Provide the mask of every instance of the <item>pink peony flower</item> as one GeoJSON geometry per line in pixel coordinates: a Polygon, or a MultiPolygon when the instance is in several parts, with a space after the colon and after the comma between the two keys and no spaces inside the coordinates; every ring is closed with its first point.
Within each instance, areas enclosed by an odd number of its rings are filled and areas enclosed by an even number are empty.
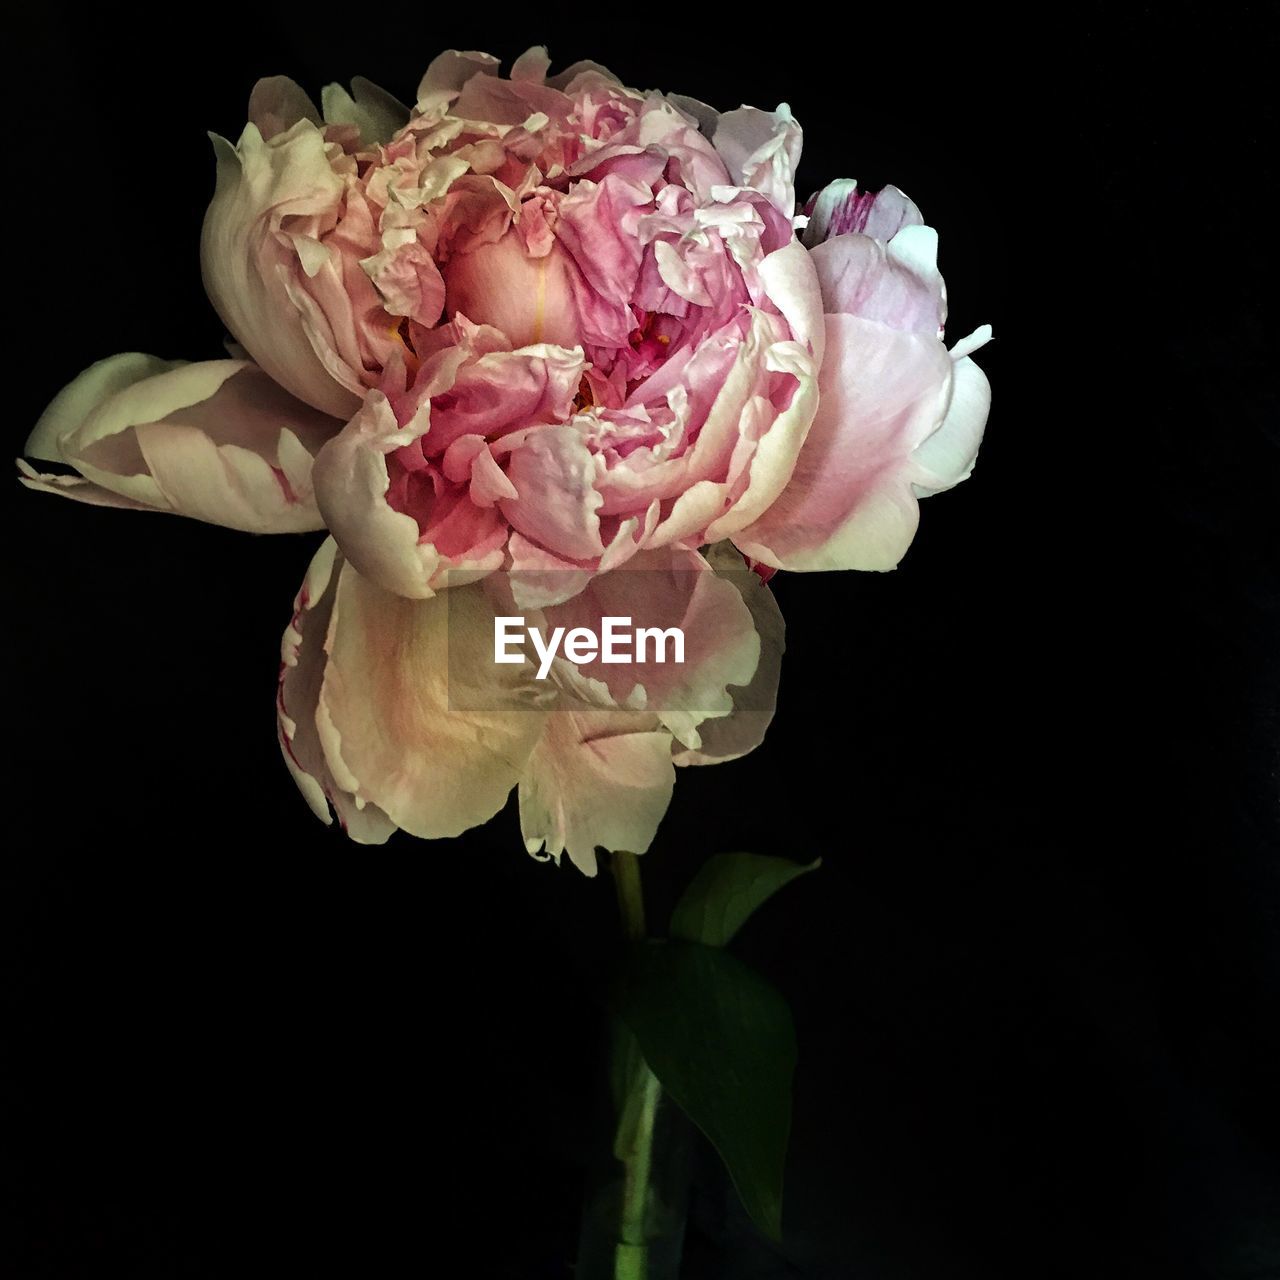
{"type": "MultiPolygon", "coordinates": [[[[713,144],[687,110],[659,94],[637,95],[594,66],[544,81],[545,57],[525,56],[507,81],[480,55],[444,55],[426,72],[413,118],[384,146],[355,164],[332,142],[326,161],[348,184],[326,243],[335,247],[312,279],[364,270],[397,324],[375,319],[359,360],[319,335],[321,363],[341,367],[348,387],[370,386],[363,407],[317,461],[317,501],[350,563],[390,591],[426,598],[449,572],[560,568],[601,572],[648,548],[701,545],[732,535],[778,497],[814,412],[821,313],[816,271],[794,236],[792,175],[800,134],[789,113],[737,112],[719,119],[713,144]],[[386,351],[388,331],[401,341],[386,351]]],[[[303,270],[295,290],[327,316],[331,294],[317,294],[303,270]]],[[[284,146],[308,139],[315,157],[317,129],[307,120],[284,146]]]]}
{"type": "Polygon", "coordinates": [[[802,135],[788,108],[718,112],[692,99],[634,91],[588,62],[548,79],[546,51],[533,49],[503,78],[488,54],[448,52],[430,64],[411,111],[365,80],[324,90],[321,109],[283,77],[259,82],[238,144],[214,138],[218,179],[200,245],[206,290],[234,339],[234,358],[187,365],[127,354],[94,364],[55,398],[27,443],[32,458],[71,465],[76,474],[41,474],[22,462],[24,484],[90,503],[169,511],[260,533],[328,528],[286,636],[280,703],[281,740],[294,777],[322,817],[331,803],[357,840],[383,840],[396,825],[423,837],[453,834],[488,818],[516,786],[529,844],[591,869],[595,845],[643,851],[666,804],[674,765],[732,757],[756,745],[771,708],[782,629],[763,582],[775,569],[892,569],[913,539],[920,499],[968,476],[986,419],[990,389],[971,357],[987,328],[947,351],[935,235],[904,195],[834,182],[795,218],[794,179],[802,135]],[[625,588],[658,613],[697,619],[699,704],[657,672],[636,687],[558,666],[555,696],[530,710],[527,685],[484,664],[480,636],[502,591],[517,609],[583,610],[625,588]],[[480,648],[471,679],[490,699],[483,712],[451,705],[441,656],[448,608],[480,648]],[[727,585],[722,569],[746,560],[762,579],[748,588],[727,585]]]}

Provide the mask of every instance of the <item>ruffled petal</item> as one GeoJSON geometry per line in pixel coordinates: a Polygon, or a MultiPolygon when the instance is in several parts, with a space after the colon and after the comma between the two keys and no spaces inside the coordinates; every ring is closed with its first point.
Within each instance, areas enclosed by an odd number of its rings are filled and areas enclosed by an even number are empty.
{"type": "Polygon", "coordinates": [[[320,452],[315,469],[316,497],[326,523],[348,559],[361,573],[390,592],[422,600],[434,594],[451,570],[472,570],[478,575],[496,568],[502,563],[506,533],[495,513],[476,507],[474,535],[466,546],[443,549],[409,512],[395,508],[387,498],[391,487],[388,457],[413,444],[429,426],[426,415],[414,425],[401,428],[385,394],[373,390],[351,422],[320,452]]]}
{"type": "Polygon", "coordinates": [[[598,510],[603,500],[594,483],[602,462],[590,452],[582,435],[570,425],[533,429],[512,452],[506,474],[520,497],[503,501],[500,506],[512,526],[527,538],[567,560],[592,560],[604,552],[598,510]]]}

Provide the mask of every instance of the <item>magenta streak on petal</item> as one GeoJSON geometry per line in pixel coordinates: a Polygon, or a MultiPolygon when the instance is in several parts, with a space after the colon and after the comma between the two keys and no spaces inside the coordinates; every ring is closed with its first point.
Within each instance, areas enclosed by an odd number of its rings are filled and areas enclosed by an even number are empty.
{"type": "Polygon", "coordinates": [[[285,472],[280,468],[273,465],[271,469],[284,494],[286,501],[291,505],[297,505],[301,500],[292,487],[285,472]]]}

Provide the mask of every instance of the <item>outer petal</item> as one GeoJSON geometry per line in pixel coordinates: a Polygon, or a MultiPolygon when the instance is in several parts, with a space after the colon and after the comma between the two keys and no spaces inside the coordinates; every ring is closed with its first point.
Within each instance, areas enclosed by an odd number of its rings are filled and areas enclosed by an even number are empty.
{"type": "Polygon", "coordinates": [[[888,186],[878,192],[858,192],[855,180],[843,179],[831,183],[810,199],[806,207],[808,217],[803,236],[803,244],[812,248],[833,237],[849,233],[858,233],[886,242],[893,238],[903,227],[924,223],[918,207],[896,187],[888,186]]]}
{"type": "Polygon", "coordinates": [[[349,93],[339,84],[330,84],[321,92],[325,122],[332,124],[351,124],[358,128],[362,145],[368,147],[388,142],[409,120],[410,111],[392,95],[374,83],[362,77],[354,77],[351,83],[353,92],[349,93]]]}
{"type": "Polygon", "coordinates": [[[848,569],[883,570],[894,568],[911,542],[918,520],[918,507],[912,487],[911,452],[943,422],[951,392],[951,362],[941,342],[852,316],[827,315],[827,352],[820,374],[819,407],[787,488],[758,520],[732,537],[746,555],[775,567],[802,570],[848,569]]]}
{"type": "Polygon", "coordinates": [[[524,667],[496,668],[492,661],[492,609],[480,586],[454,588],[429,600],[415,601],[387,593],[345,565],[340,572],[326,647],[330,656],[320,693],[317,722],[327,764],[338,785],[361,801],[377,805],[393,822],[416,836],[430,838],[454,836],[493,817],[517,782],[543,726],[545,713],[533,704],[524,667]],[[481,710],[463,711],[469,693],[481,710]]]}
{"type": "Polygon", "coordinates": [[[713,142],[736,184],[761,191],[790,219],[795,209],[794,176],[801,152],[802,131],[784,102],[773,113],[746,106],[720,116],[716,122],[713,142]]]}
{"type": "Polygon", "coordinates": [[[156,508],[105,489],[78,475],[40,473],[22,459],[17,459],[20,483],[33,491],[67,497],[84,504],[112,508],[155,512],[156,508]]]}
{"type": "MultiPolygon", "coordinates": [[[[58,451],[91,484],[78,486],[51,478],[27,478],[26,484],[93,502],[103,503],[102,490],[135,504],[252,532],[292,532],[323,527],[310,487],[313,454],[339,425],[294,399],[247,361],[225,360],[175,365],[122,386],[95,405],[68,434],[58,434],[58,451]]],[[[96,365],[62,393],[50,410],[63,427],[103,388],[117,385],[147,359],[127,355],[115,370],[96,365]]],[[[36,434],[51,432],[47,413],[36,434]]]]}
{"type": "Polygon", "coordinates": [[[283,636],[277,703],[278,736],[286,765],[314,813],[329,824],[331,803],[347,835],[361,844],[385,843],[396,827],[375,805],[358,806],[353,797],[338,786],[326,763],[315,720],[326,661],[324,641],[331,617],[336,573],[342,562],[332,539],[326,539],[315,555],[295,602],[291,621],[283,636]]]}
{"type": "Polygon", "coordinates": [[[587,876],[596,874],[596,847],[642,853],[647,850],[670,801],[675,776],[670,753],[670,734],[657,728],[656,721],[631,714],[567,707],[552,711],[519,783],[521,829],[529,852],[558,858],[564,851],[587,876]]]}
{"type": "MultiPolygon", "coordinates": [[[[664,548],[635,555],[622,567],[593,579],[580,595],[544,611],[547,627],[585,627],[598,636],[604,617],[631,617],[636,628],[679,628],[683,635],[683,662],[673,662],[669,653],[660,661],[647,652],[647,662],[607,663],[600,659],[575,665],[562,656],[555,663],[556,677],[577,695],[607,706],[636,708],[654,713],[662,725],[689,748],[700,746],[699,725],[730,714],[735,704],[730,689],[748,687],[756,671],[762,647],[750,611],[728,577],[716,574],[698,552],[664,548]]],[[[752,576],[739,559],[743,574],[752,576]]]]}
{"type": "Polygon", "coordinates": [[[307,120],[318,127],[322,119],[309,95],[291,78],[283,76],[259,78],[250,94],[247,117],[258,129],[263,139],[268,140],[290,129],[300,120],[307,120]]]}
{"type": "MultiPolygon", "coordinates": [[[[954,368],[951,402],[945,418],[935,433],[923,442],[915,451],[913,481],[918,496],[924,496],[950,488],[968,478],[973,468],[990,407],[991,389],[986,375],[964,351],[974,349],[973,340],[967,340],[951,351],[954,368]]],[[[975,336],[979,345],[990,336],[990,326],[984,326],[975,336]]]]}
{"type": "Polygon", "coordinates": [[[792,240],[789,244],[765,256],[757,268],[767,296],[778,308],[787,322],[795,339],[808,346],[816,363],[821,364],[825,345],[824,306],[820,275],[815,265],[814,256],[806,251],[798,241],[792,240]]]}
{"type": "Polygon", "coordinates": [[[828,239],[809,252],[820,283],[824,311],[861,316],[904,331],[940,336],[946,319],[945,285],[937,268],[937,233],[928,226],[914,225],[902,229],[887,245],[866,235],[850,234],[828,239]]]}
{"type": "Polygon", "coordinates": [[[86,417],[117,392],[145,378],[179,367],[184,362],[166,361],[148,354],[129,352],[99,360],[81,373],[57,394],[39,418],[24,447],[25,456],[45,461],[66,462],[59,443],[77,429],[86,417]]]}
{"type": "Polygon", "coordinates": [[[680,766],[718,763],[741,757],[760,745],[774,714],[783,653],[785,649],[785,623],[773,593],[754,572],[746,568],[742,556],[726,541],[708,549],[706,557],[716,572],[736,588],[749,611],[759,643],[759,660],[749,684],[729,688],[734,708],[728,715],[704,721],[699,727],[700,745],[695,749],[683,748],[681,743],[673,743],[675,763],[680,766]]]}
{"type": "Polygon", "coordinates": [[[498,59],[484,52],[448,50],[436,57],[428,67],[418,88],[417,97],[421,100],[434,93],[442,91],[451,92],[459,91],[469,79],[478,74],[496,75],[500,64],[498,59]]]}
{"type": "Polygon", "coordinates": [[[335,354],[332,338],[317,307],[302,308],[303,297],[295,281],[301,270],[293,224],[334,220],[345,189],[343,179],[331,168],[323,135],[309,120],[302,120],[267,143],[255,125],[248,124],[236,148],[214,135],[218,185],[203,224],[200,259],[206,292],[229,330],[270,376],[304,402],[344,420],[357,408],[362,385],[358,372],[345,366],[335,354]]]}

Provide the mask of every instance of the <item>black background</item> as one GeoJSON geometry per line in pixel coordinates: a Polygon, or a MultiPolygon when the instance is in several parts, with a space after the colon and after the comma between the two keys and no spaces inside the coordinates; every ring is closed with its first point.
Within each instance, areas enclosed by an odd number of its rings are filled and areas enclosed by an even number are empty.
{"type": "MultiPolygon", "coordinates": [[[[754,1237],[710,1159],[699,1163],[687,1276],[958,1280],[1243,1277],[1280,1275],[1276,1128],[1263,1109],[1277,1077],[1276,577],[1273,309],[1259,277],[1274,231],[1260,5],[1009,12],[998,21],[919,8],[699,6],[242,6],[222,4],[149,11],[41,6],[8,50],[6,259],[8,444],[14,454],[50,395],[90,361],[126,348],[197,359],[219,356],[222,328],[200,290],[196,237],[214,173],[205,128],[236,137],[254,78],[285,72],[312,90],[363,73],[407,99],[440,48],[485,48],[506,59],[545,41],[558,67],[591,56],[631,83],[690,93],[721,107],[789,101],[806,130],[801,195],[838,176],[903,186],[940,230],[954,337],[990,321],[994,411],[973,480],[924,506],[920,537],[893,575],[781,575],[774,583],[789,625],[780,710],[764,747],[740,763],[685,773],[644,869],[658,917],[705,855],[735,848],[826,861],[750,923],[739,947],[792,1001],[801,1045],[782,1249],[754,1237]]],[[[316,537],[256,538],[173,519],[85,508],[14,487],[8,553],[8,852],[15,959],[5,982],[16,1271],[26,1276],[435,1275],[563,1278],[574,1247],[601,1046],[589,985],[617,931],[611,884],[526,858],[513,809],[459,841],[359,849],[311,818],[277,757],[272,704],[280,632],[316,537]]]]}

